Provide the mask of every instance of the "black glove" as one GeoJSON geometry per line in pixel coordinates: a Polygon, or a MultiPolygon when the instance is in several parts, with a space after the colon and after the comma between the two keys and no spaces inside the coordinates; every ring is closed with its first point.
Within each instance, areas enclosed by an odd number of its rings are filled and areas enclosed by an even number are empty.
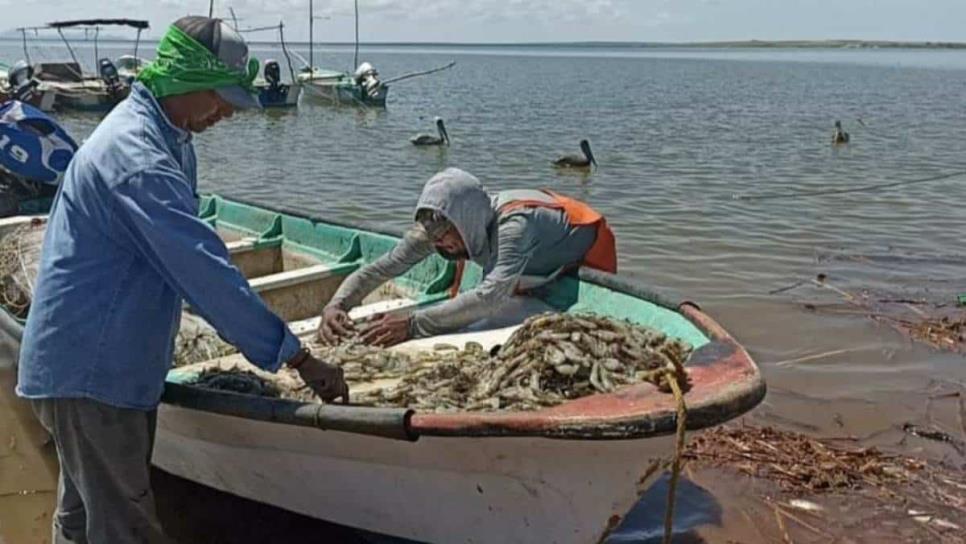
{"type": "Polygon", "coordinates": [[[344,403],[349,403],[349,389],[344,379],[342,368],[332,365],[314,357],[308,349],[303,347],[299,352],[286,363],[290,367],[296,370],[307,386],[311,388],[316,395],[325,402],[329,402],[341,397],[344,403]]]}

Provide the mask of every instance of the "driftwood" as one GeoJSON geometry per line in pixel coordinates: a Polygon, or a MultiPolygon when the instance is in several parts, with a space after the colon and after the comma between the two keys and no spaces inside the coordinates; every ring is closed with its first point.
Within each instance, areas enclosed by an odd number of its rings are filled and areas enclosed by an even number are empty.
{"type": "Polygon", "coordinates": [[[857,532],[876,527],[880,535],[901,536],[906,541],[963,542],[960,520],[966,518],[966,472],[961,468],[882,452],[874,448],[840,446],[831,439],[819,439],[766,427],[732,425],[704,431],[691,437],[684,457],[697,468],[713,468],[743,474],[762,481],[777,484],[777,491],[767,484],[753,496],[767,508],[761,515],[773,514],[773,521],[765,524],[741,509],[750,527],[759,533],[762,541],[786,542],[803,541],[849,541],[857,532]],[[893,528],[883,528],[880,522],[885,519],[901,523],[893,528]],[[847,508],[834,507],[847,503],[847,508]]]}
{"type": "Polygon", "coordinates": [[[749,475],[773,480],[786,489],[814,491],[844,490],[862,486],[880,487],[887,483],[907,481],[912,473],[926,466],[923,462],[884,454],[872,448],[845,449],[799,434],[769,428],[745,427],[731,428],[719,427],[694,437],[691,441],[686,456],[691,459],[717,465],[727,465],[749,475]]]}

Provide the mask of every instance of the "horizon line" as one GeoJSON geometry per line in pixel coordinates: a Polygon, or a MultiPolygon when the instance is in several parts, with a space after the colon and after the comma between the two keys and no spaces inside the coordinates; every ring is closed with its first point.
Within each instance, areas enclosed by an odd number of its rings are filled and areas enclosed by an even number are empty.
{"type": "MultiPolygon", "coordinates": [[[[481,47],[521,47],[566,46],[659,47],[777,45],[858,45],[904,47],[949,47],[966,48],[966,42],[937,40],[899,40],[843,38],[811,39],[783,39],[777,40],[752,38],[736,40],[669,41],[597,40],[543,41],[516,42],[512,41],[498,42],[414,41],[359,41],[360,45],[369,46],[458,46],[481,47]]],[[[316,41],[313,45],[326,46],[355,46],[355,41],[316,41]]],[[[18,32],[12,30],[0,34],[0,40],[22,40],[18,32]]],[[[108,36],[100,38],[99,42],[134,42],[134,39],[108,36]]],[[[248,43],[269,44],[279,40],[248,40],[248,43]]],[[[161,37],[141,37],[141,42],[157,42],[161,37]]],[[[295,40],[285,41],[289,44],[309,45],[309,41],[295,40]]],[[[32,41],[61,41],[57,38],[36,38],[32,41]]],[[[92,40],[78,40],[83,42],[92,40]]]]}

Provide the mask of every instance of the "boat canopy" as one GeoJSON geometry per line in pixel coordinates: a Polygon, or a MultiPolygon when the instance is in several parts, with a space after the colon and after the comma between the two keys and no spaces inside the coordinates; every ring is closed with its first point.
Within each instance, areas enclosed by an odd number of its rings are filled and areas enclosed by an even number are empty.
{"type": "MultiPolygon", "coordinates": [[[[22,34],[24,55],[27,64],[32,64],[27,43],[27,31],[33,31],[37,33],[43,30],[55,30],[61,38],[67,48],[74,63],[80,65],[77,56],[68,39],[62,31],[66,28],[84,28],[86,37],[89,30],[94,30],[94,63],[96,67],[100,60],[98,48],[98,37],[101,26],[127,26],[137,30],[133,55],[137,56],[141,35],[144,30],[150,28],[149,21],[121,18],[95,18],[93,19],[85,19],[49,22],[46,26],[28,27],[21,27],[17,29],[22,34]]],[[[78,70],[74,76],[83,80],[83,74],[78,70]]]]}
{"type": "Polygon", "coordinates": [[[48,25],[51,28],[66,28],[82,26],[97,26],[101,25],[106,26],[112,25],[117,26],[127,26],[141,30],[150,28],[149,22],[144,20],[124,19],[83,19],[81,20],[74,20],[54,22],[49,22],[48,25]]]}

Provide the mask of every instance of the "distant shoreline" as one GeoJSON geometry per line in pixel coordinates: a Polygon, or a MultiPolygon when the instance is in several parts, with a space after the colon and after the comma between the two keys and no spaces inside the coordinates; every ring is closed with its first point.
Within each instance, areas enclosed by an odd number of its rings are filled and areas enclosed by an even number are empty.
{"type": "MultiPolygon", "coordinates": [[[[740,49],[756,48],[777,49],[953,49],[957,50],[966,49],[966,42],[917,41],[856,40],[843,39],[839,40],[758,40],[691,42],[612,42],[600,41],[552,42],[516,42],[494,43],[462,42],[362,42],[360,46],[371,47],[437,47],[488,48],[523,48],[532,49],[555,48],[596,49],[626,49],[630,50],[653,49],[740,49]]],[[[355,45],[351,42],[316,42],[315,45],[321,47],[341,47],[355,45]]],[[[0,42],[21,42],[21,36],[8,33],[0,36],[0,42]]],[[[134,39],[100,38],[99,43],[133,43],[134,39]]],[[[268,45],[278,42],[273,40],[251,40],[251,44],[268,45]]],[[[28,38],[28,42],[59,42],[57,38],[33,39],[28,38]]],[[[141,39],[142,44],[157,44],[157,38],[141,39]]],[[[287,44],[294,46],[308,46],[308,42],[292,41],[287,44]]],[[[72,40],[72,43],[86,43],[86,40],[72,40]]]]}

